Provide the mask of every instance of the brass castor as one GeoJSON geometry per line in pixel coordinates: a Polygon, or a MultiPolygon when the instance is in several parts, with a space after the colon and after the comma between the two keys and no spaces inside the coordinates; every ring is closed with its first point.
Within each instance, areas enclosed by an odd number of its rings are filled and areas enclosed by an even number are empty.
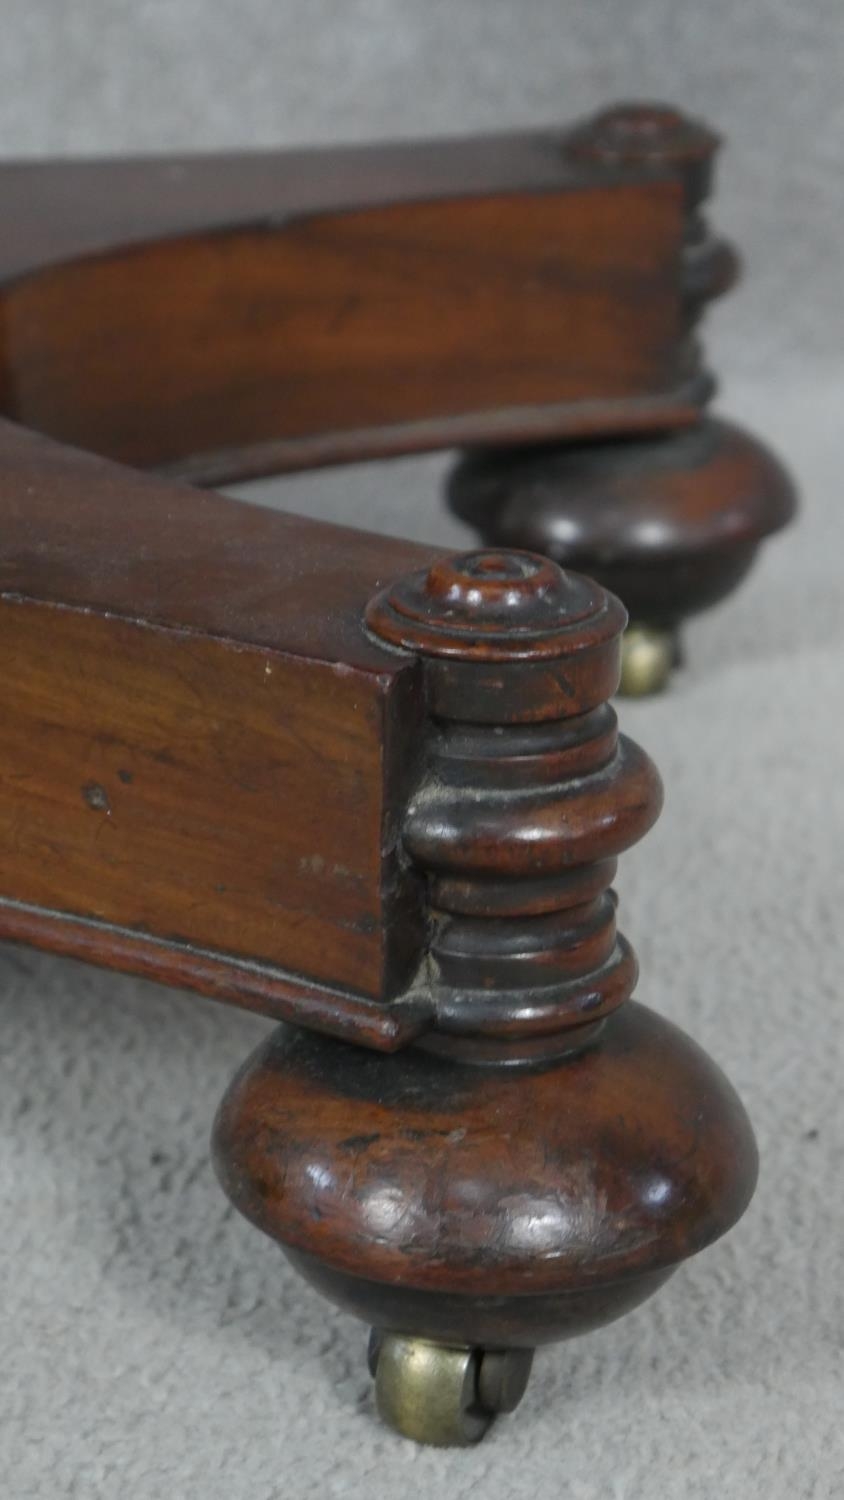
{"type": "Polygon", "coordinates": [[[514,1411],[525,1393],[532,1365],[533,1349],[496,1351],[449,1346],[429,1340],[373,1330],[369,1342],[369,1367],[375,1381],[376,1402],[381,1418],[398,1433],[415,1441],[436,1446],[470,1446],[481,1439],[497,1414],[514,1411]]]}
{"type": "Polygon", "coordinates": [[[677,634],[671,629],[631,621],[622,639],[619,694],[629,697],[645,697],[661,692],[668,686],[672,670],[679,664],[680,655],[677,634]]]}

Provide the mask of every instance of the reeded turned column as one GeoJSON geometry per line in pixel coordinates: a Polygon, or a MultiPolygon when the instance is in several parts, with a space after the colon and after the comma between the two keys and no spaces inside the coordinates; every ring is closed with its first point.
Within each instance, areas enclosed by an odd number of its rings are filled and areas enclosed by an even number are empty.
{"type": "Polygon", "coordinates": [[[661,806],[660,778],[646,755],[619,733],[609,699],[617,685],[624,610],[602,587],[527,553],[482,551],[437,562],[429,571],[402,579],[375,599],[366,614],[369,631],[420,660],[427,725],[416,784],[409,795],[401,831],[403,857],[427,890],[427,936],[412,985],[390,1005],[421,1004],[430,1022],[413,1044],[388,1056],[300,1029],[276,1034],[257,1050],[226,1095],[215,1128],[215,1159],[222,1184],[240,1211],[273,1237],[314,1286],[376,1329],[369,1347],[379,1409],[390,1425],[421,1442],[476,1442],[497,1412],[513,1410],[525,1387],[535,1346],[600,1327],[650,1296],[681,1261],[724,1233],[746,1207],[755,1183],[756,1151],[746,1114],[724,1076],[686,1036],[630,998],[638,975],[633,951],[615,927],[615,858],[648,830],[661,806]]]}

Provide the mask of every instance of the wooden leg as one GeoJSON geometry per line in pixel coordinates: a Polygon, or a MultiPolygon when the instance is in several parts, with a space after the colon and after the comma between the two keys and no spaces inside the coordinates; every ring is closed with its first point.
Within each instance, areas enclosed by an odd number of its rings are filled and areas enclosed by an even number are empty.
{"type": "Polygon", "coordinates": [[[795,509],[795,493],[788,475],[768,450],[744,430],[716,418],[705,417],[694,427],[655,437],[581,443],[552,448],[488,450],[467,455],[454,470],[447,491],[452,510],[475,527],[486,543],[541,551],[562,565],[584,571],[618,594],[627,607],[631,622],[623,651],[622,690],[637,696],[662,689],[680,658],[679,633],[685,618],[723,599],[744,578],[764,537],[787,523],[795,509]]]}
{"type": "Polygon", "coordinates": [[[525,1386],[534,1347],[606,1324],[650,1296],[682,1260],[722,1234],[745,1209],[756,1179],[756,1148],[743,1107],[722,1074],[686,1036],[643,1006],[627,1002],[636,980],[636,958],[615,927],[614,857],[648,830],[660,807],[660,783],[648,757],[618,732],[607,698],[616,687],[623,610],[596,585],[525,554],[478,552],[403,580],[368,609],[369,630],[421,655],[434,731],[401,826],[403,853],[426,881],[430,904],[429,947],[407,999],[422,997],[434,1024],[411,1044],[389,1055],[299,1029],[275,1033],[251,1057],[223,1100],[214,1131],[214,1160],[224,1188],[241,1213],[274,1238],[315,1287],[378,1330],[371,1349],[379,1409],[394,1428],[422,1442],[476,1442],[497,1412],[513,1409],[525,1386]]]}

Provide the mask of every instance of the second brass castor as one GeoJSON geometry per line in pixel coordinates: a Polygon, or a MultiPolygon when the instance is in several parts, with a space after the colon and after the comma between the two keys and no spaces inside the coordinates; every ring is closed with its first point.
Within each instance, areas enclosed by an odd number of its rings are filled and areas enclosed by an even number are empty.
{"type": "Polygon", "coordinates": [[[680,656],[677,635],[671,630],[632,621],[625,632],[622,642],[619,692],[626,697],[643,697],[659,693],[667,687],[672,671],[679,663],[680,656]]]}
{"type": "Polygon", "coordinates": [[[452,1347],[425,1339],[373,1330],[368,1359],[375,1383],[377,1408],[383,1420],[400,1434],[418,1442],[436,1446],[468,1446],[480,1440],[497,1414],[514,1411],[525,1392],[533,1359],[533,1350],[489,1351],[464,1347],[452,1347]]]}

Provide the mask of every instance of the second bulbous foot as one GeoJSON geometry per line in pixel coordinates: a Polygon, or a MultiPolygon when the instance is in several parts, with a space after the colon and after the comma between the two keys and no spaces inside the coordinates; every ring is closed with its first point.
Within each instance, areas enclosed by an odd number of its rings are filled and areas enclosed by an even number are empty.
{"type": "Polygon", "coordinates": [[[708,416],[690,428],[660,435],[471,453],[456,466],[448,486],[449,506],[490,544],[541,551],[565,568],[589,574],[621,598],[632,622],[623,647],[622,692],[639,697],[662,690],[677,662],[676,632],[684,619],[720,601],[742,582],[764,537],[788,523],[797,504],[791,480],[776,458],[753,436],[731,423],[708,416]]]}

